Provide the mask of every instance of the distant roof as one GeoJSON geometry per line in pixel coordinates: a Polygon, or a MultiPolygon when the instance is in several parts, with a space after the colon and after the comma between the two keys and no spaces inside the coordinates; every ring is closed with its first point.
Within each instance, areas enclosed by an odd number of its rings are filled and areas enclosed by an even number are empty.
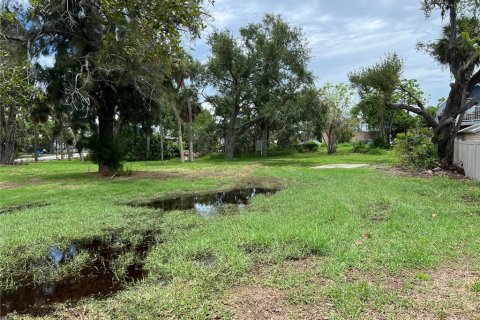
{"type": "Polygon", "coordinates": [[[477,125],[473,125],[459,131],[457,132],[462,133],[475,133],[480,132],[480,124],[475,124],[477,125]]]}
{"type": "MultiPolygon", "coordinates": [[[[472,90],[468,98],[473,98],[479,96],[480,96],[480,85],[475,85],[472,90]]],[[[444,109],[445,109],[447,100],[440,105],[438,110],[437,112],[437,116],[440,116],[444,109]]]]}

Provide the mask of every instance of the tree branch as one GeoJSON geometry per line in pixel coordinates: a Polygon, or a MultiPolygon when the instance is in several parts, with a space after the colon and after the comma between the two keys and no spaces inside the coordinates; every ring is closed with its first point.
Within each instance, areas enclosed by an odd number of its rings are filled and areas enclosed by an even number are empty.
{"type": "Polygon", "coordinates": [[[249,121],[248,121],[242,125],[237,129],[237,132],[241,132],[248,128],[255,123],[260,121],[266,118],[264,116],[260,116],[258,117],[253,119],[249,121]]]}
{"type": "Polygon", "coordinates": [[[420,109],[425,110],[423,102],[419,99],[408,89],[405,86],[401,85],[400,86],[400,90],[407,94],[409,96],[413,99],[415,100],[415,102],[420,109]]]}
{"type": "Polygon", "coordinates": [[[8,35],[5,34],[0,32],[0,36],[4,38],[5,40],[21,42],[22,43],[26,43],[27,41],[27,39],[19,37],[12,36],[8,35]]]}
{"type": "Polygon", "coordinates": [[[439,125],[438,123],[433,116],[424,109],[423,109],[406,104],[402,103],[394,103],[386,101],[385,104],[388,107],[395,110],[405,110],[419,115],[423,117],[427,122],[429,126],[433,128],[437,128],[439,125]]]}
{"type": "Polygon", "coordinates": [[[456,114],[457,115],[461,114],[465,112],[471,108],[479,103],[480,103],[480,96],[478,96],[471,99],[468,99],[464,106],[457,111],[456,114]]]}
{"type": "MultiPolygon", "coordinates": [[[[478,54],[476,53],[472,55],[458,71],[457,73],[457,75],[459,79],[461,74],[462,75],[466,74],[472,68],[473,68],[478,61],[478,54]]],[[[457,80],[457,77],[455,77],[456,78],[457,80]]]]}
{"type": "Polygon", "coordinates": [[[467,91],[470,92],[472,91],[473,87],[479,83],[480,83],[480,70],[479,70],[472,76],[469,82],[467,87],[467,91]]]}

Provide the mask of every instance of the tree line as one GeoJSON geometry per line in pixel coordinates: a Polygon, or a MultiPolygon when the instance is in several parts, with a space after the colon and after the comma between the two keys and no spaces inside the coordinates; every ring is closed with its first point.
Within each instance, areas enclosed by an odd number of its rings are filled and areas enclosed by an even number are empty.
{"type": "Polygon", "coordinates": [[[325,84],[321,89],[316,86],[316,77],[309,68],[311,52],[301,27],[291,26],[282,16],[267,14],[260,22],[247,24],[235,34],[230,30],[215,30],[208,36],[209,56],[205,62],[196,61],[184,49],[185,38],[195,41],[206,27],[207,3],[201,0],[130,1],[110,0],[41,0],[29,1],[7,0],[2,2],[0,20],[0,163],[11,164],[20,150],[33,150],[36,156],[38,147],[57,141],[80,151],[88,148],[90,158],[98,163],[100,172],[107,173],[117,170],[123,160],[162,159],[177,156],[183,161],[186,153],[192,162],[195,153],[223,152],[226,159],[231,160],[237,152],[260,150],[263,157],[269,149],[292,149],[301,141],[326,138],[329,153],[335,153],[337,142],[350,139],[360,119],[378,133],[379,144],[388,147],[397,133],[419,125],[430,127],[442,161],[450,164],[454,137],[458,128],[458,117],[479,101],[467,99],[468,93],[480,80],[478,65],[478,21],[476,17],[477,0],[425,0],[421,3],[426,14],[430,15],[437,11],[450,23],[444,28],[441,40],[420,45],[439,62],[448,66],[454,78],[444,112],[437,118],[434,109],[426,106],[424,94],[415,80],[403,78],[403,61],[395,54],[391,54],[374,66],[362,68],[349,74],[350,84],[325,84]],[[41,63],[44,58],[52,59],[52,64],[41,63]],[[358,94],[360,101],[355,101],[354,94],[358,94]]]}

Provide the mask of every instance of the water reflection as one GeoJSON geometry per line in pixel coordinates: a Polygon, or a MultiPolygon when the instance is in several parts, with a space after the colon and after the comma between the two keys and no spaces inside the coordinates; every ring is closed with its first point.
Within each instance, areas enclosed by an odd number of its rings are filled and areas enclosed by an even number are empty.
{"type": "Polygon", "coordinates": [[[262,188],[250,188],[246,189],[237,189],[228,191],[196,195],[184,195],[166,199],[158,199],[146,204],[146,206],[157,209],[161,209],[166,211],[179,210],[195,210],[198,215],[203,216],[208,216],[215,212],[217,208],[226,204],[231,204],[235,205],[239,208],[243,208],[250,203],[251,199],[257,195],[262,194],[268,195],[276,192],[279,190],[262,188]]]}

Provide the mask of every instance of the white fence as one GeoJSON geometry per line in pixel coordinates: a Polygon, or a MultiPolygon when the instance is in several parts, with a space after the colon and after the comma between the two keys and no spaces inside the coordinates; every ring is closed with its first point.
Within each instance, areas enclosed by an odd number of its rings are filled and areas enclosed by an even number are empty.
{"type": "Polygon", "coordinates": [[[463,141],[456,139],[454,149],[454,163],[462,167],[465,171],[465,175],[473,179],[480,180],[480,140],[468,141],[463,141]]]}

